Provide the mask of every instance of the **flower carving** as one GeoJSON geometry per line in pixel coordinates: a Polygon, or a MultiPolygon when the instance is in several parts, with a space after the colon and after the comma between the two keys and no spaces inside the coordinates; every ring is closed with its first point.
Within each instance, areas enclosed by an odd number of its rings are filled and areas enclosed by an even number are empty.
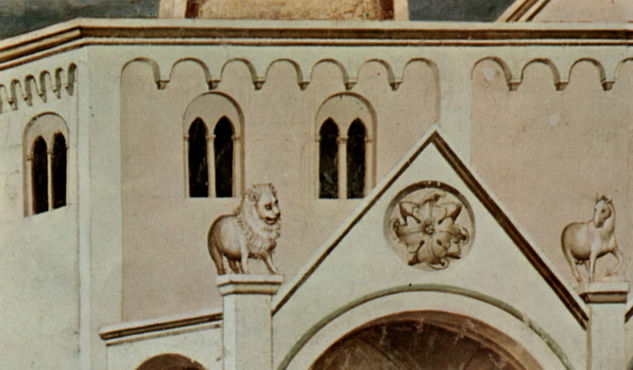
{"type": "Polygon", "coordinates": [[[405,247],[409,265],[416,265],[422,263],[435,270],[440,270],[448,267],[451,259],[460,259],[462,255],[462,248],[470,242],[470,233],[468,228],[459,224],[458,219],[462,212],[463,206],[460,202],[453,200],[454,197],[447,197],[446,191],[437,189],[429,189],[420,200],[403,200],[397,203],[397,210],[396,215],[390,222],[391,228],[396,238],[405,247]]]}

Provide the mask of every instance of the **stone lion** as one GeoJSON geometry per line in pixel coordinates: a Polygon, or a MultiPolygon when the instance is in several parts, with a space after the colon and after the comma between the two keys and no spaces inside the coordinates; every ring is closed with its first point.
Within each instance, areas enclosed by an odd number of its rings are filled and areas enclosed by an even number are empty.
{"type": "Polygon", "coordinates": [[[224,275],[227,271],[224,259],[228,261],[228,266],[233,273],[248,273],[247,262],[249,258],[262,259],[271,273],[279,273],[272,263],[272,253],[276,245],[276,241],[280,235],[280,219],[281,215],[275,188],[272,184],[259,184],[252,187],[243,195],[240,205],[233,214],[220,216],[212,223],[208,235],[208,246],[211,257],[215,263],[218,275],[224,275]]]}

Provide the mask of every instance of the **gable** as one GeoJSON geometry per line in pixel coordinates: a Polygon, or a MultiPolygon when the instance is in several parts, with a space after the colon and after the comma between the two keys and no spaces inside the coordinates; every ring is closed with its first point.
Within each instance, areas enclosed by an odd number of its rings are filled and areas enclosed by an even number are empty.
{"type": "MultiPolygon", "coordinates": [[[[525,235],[481,181],[459,158],[446,142],[435,126],[414,148],[323,247],[307,267],[279,293],[274,304],[275,356],[275,361],[292,361],[293,351],[297,351],[331,321],[344,316],[345,312],[362,306],[375,299],[416,290],[468,297],[497,307],[517,320],[531,322],[530,327],[542,337],[549,337],[546,343],[561,363],[583,363],[584,333],[588,320],[585,305],[552,268],[550,263],[525,235]],[[429,256],[435,252],[419,253],[417,260],[409,261],[405,233],[392,233],[394,221],[403,225],[405,217],[415,230],[415,217],[404,215],[423,212],[423,200],[438,197],[437,204],[444,207],[440,214],[455,214],[453,240],[437,237],[438,243],[456,243],[461,230],[473,240],[460,244],[461,251],[452,253],[460,258],[450,258],[439,248],[435,253],[441,257],[429,263],[429,256]]],[[[421,238],[420,233],[411,235],[410,245],[420,244],[421,238]]],[[[425,300],[426,308],[442,310],[443,302],[437,301],[437,307],[425,300]]],[[[476,319],[478,314],[474,311],[471,316],[476,319]]]]}

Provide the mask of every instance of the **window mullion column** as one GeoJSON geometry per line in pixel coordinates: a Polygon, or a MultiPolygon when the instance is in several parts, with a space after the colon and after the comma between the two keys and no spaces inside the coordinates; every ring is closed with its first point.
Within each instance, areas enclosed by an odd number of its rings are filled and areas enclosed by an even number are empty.
{"type": "Polygon", "coordinates": [[[25,215],[31,215],[35,213],[34,206],[34,198],[33,173],[33,157],[32,153],[29,153],[26,158],[25,178],[26,182],[24,198],[25,198],[25,215]]]}
{"type": "Polygon", "coordinates": [[[54,191],[53,182],[53,175],[52,171],[54,152],[54,145],[51,145],[49,149],[47,149],[47,181],[47,185],[48,195],[47,193],[48,201],[48,210],[52,210],[54,208],[53,189],[54,191]]]}
{"type": "Polygon", "coordinates": [[[214,145],[215,135],[206,135],[207,145],[207,149],[208,183],[208,197],[216,197],[216,175],[215,152],[214,145]]]}
{"type": "Polygon", "coordinates": [[[367,195],[373,187],[374,173],[374,164],[373,145],[374,147],[373,140],[368,136],[367,136],[364,143],[365,147],[365,185],[364,189],[363,196],[367,195]]]}
{"type": "Polygon", "coordinates": [[[347,136],[341,136],[337,139],[338,145],[338,180],[339,178],[338,187],[338,199],[347,199],[347,144],[348,140],[347,136]]]}
{"type": "Polygon", "coordinates": [[[233,147],[233,153],[232,176],[232,197],[240,196],[241,190],[241,162],[242,164],[241,155],[241,137],[238,135],[232,135],[233,147]]]}

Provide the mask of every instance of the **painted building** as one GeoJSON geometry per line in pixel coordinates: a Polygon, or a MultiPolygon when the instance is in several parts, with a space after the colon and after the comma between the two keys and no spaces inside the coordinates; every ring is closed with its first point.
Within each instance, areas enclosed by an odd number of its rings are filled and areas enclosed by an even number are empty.
{"type": "MultiPolygon", "coordinates": [[[[170,18],[226,18],[219,2],[161,2],[161,20],[74,20],[0,42],[0,98],[2,206],[2,346],[6,368],[61,369],[139,369],[368,368],[615,369],[633,367],[633,304],[627,300],[631,258],[633,183],[631,179],[631,91],[633,87],[630,16],[633,7],[621,1],[516,1],[495,23],[431,23],[406,21],[406,1],[349,1],[357,11],[343,12],[323,1],[330,13],[291,2],[284,6],[271,0],[263,21],[251,5],[234,10],[240,20],[170,18]],[[218,275],[207,248],[209,226],[219,216],[233,213],[253,184],[274,183],[281,211],[281,231],[272,261],[283,275],[270,275],[262,261],[248,261],[249,274],[218,275]],[[602,278],[618,262],[615,252],[597,260],[596,283],[579,285],[560,245],[565,225],[594,218],[594,208],[608,213],[594,227],[613,226],[625,264],[610,278],[602,278]]],[[[582,267],[581,280],[590,279],[582,267]]]]}

